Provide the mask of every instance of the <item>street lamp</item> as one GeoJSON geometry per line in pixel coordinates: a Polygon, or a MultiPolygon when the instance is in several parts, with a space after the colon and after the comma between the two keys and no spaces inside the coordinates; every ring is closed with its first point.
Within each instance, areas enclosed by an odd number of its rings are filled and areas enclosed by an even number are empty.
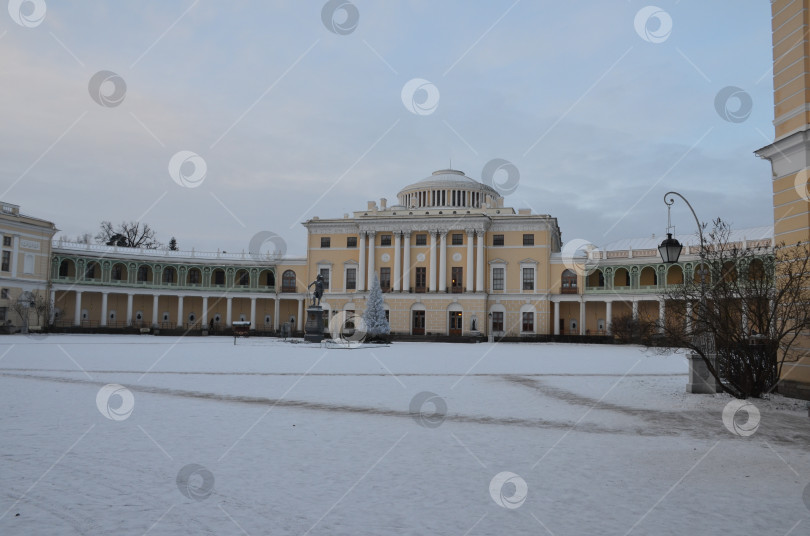
{"type": "MultiPolygon", "coordinates": [[[[698,326],[697,333],[693,334],[693,342],[714,365],[714,339],[705,324],[707,303],[706,293],[705,242],[702,230],[702,226],[692,206],[684,196],[674,191],[665,193],[664,200],[668,210],[668,216],[667,237],[658,248],[664,263],[674,263],[678,261],[683,246],[672,237],[670,213],[674,200],[673,196],[678,196],[686,203],[693,215],[697,224],[700,242],[700,267],[698,273],[700,277],[700,297],[699,310],[697,322],[698,326]]],[[[690,357],[690,370],[689,374],[690,380],[687,386],[687,392],[698,393],[710,393],[717,392],[717,387],[711,385],[704,379],[709,377],[709,370],[705,363],[693,353],[690,357]]]]}

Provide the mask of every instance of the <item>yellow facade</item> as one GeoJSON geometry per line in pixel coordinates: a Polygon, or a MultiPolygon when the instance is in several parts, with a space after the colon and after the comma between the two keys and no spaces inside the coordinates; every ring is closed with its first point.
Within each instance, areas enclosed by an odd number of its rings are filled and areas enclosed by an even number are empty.
{"type": "MultiPolygon", "coordinates": [[[[755,152],[772,163],[772,174],[774,218],[774,241],[786,245],[810,243],[810,136],[810,43],[808,28],[810,24],[810,0],[779,0],[772,3],[774,109],[775,142],[755,152]]],[[[810,333],[799,340],[795,352],[783,369],[780,391],[810,399],[810,333]]]]}

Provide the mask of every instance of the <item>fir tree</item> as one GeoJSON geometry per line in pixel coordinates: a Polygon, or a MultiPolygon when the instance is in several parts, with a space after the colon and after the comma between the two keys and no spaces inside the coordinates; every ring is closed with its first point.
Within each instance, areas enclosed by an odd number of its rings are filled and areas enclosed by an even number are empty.
{"type": "Polygon", "coordinates": [[[371,285],[366,307],[363,317],[366,329],[367,336],[369,341],[380,340],[387,341],[390,333],[390,327],[389,322],[385,315],[384,303],[381,288],[377,276],[375,274],[371,285]]]}
{"type": "Polygon", "coordinates": [[[168,246],[169,250],[174,251],[178,251],[178,247],[177,242],[175,237],[172,237],[170,241],[168,246]]]}

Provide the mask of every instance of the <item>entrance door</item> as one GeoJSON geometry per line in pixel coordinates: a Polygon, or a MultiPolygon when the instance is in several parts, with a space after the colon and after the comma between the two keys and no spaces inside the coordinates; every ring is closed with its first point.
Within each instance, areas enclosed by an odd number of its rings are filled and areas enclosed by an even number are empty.
{"type": "Polygon", "coordinates": [[[561,318],[559,320],[559,330],[560,334],[565,334],[565,319],[561,318]]]}
{"type": "Polygon", "coordinates": [[[462,311],[449,311],[449,336],[461,336],[462,332],[462,311]]]}
{"type": "Polygon", "coordinates": [[[425,311],[416,310],[412,312],[412,335],[425,335],[425,311]]]}

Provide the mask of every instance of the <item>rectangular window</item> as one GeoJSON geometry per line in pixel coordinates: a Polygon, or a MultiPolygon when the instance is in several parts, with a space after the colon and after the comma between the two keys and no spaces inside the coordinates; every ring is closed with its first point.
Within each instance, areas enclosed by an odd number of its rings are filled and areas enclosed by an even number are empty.
{"type": "Polygon", "coordinates": [[[347,248],[357,248],[357,237],[347,237],[347,248]]]}
{"type": "Polygon", "coordinates": [[[418,246],[426,246],[427,244],[427,234],[417,234],[416,237],[415,245],[418,246]]]}
{"type": "Polygon", "coordinates": [[[463,290],[463,267],[451,267],[451,291],[454,293],[461,293],[463,290]]]}
{"type": "Polygon", "coordinates": [[[492,328],[493,332],[504,332],[504,312],[492,312],[492,328]]]}
{"type": "Polygon", "coordinates": [[[534,290],[534,268],[522,268],[522,290],[534,290]]]}
{"type": "Polygon", "coordinates": [[[346,268],[346,290],[356,290],[356,268],[346,268]]]}
{"type": "Polygon", "coordinates": [[[0,265],[0,270],[7,272],[10,271],[10,258],[11,252],[9,251],[3,251],[2,254],[2,262],[0,265]]]}
{"type": "Polygon", "coordinates": [[[330,248],[331,241],[331,237],[321,237],[321,248],[330,248]]]}
{"type": "Polygon", "coordinates": [[[504,291],[504,268],[493,268],[492,273],[492,290],[497,290],[504,291]]]}
{"type": "Polygon", "coordinates": [[[0,299],[9,299],[9,289],[7,288],[2,288],[4,289],[0,290],[0,299]]]}
{"type": "Polygon", "coordinates": [[[391,267],[380,267],[380,285],[383,292],[388,292],[391,288],[391,267]]]}
{"type": "Polygon", "coordinates": [[[455,246],[458,245],[463,245],[463,234],[461,233],[455,233],[453,234],[452,235],[452,240],[451,244],[455,246]]]}
{"type": "Polygon", "coordinates": [[[523,312],[522,315],[522,332],[534,332],[534,312],[523,312]]]}
{"type": "Polygon", "coordinates": [[[523,246],[534,246],[534,234],[523,234],[523,246]]]}
{"type": "Polygon", "coordinates": [[[384,235],[380,235],[380,245],[383,246],[391,246],[391,243],[392,235],[388,234],[382,234],[384,235]]]}
{"type": "Polygon", "coordinates": [[[12,246],[12,237],[8,236],[4,236],[3,239],[3,246],[9,247],[12,246]]]}
{"type": "Polygon", "coordinates": [[[416,292],[425,292],[426,288],[426,267],[415,267],[415,282],[416,292]]]}
{"type": "Polygon", "coordinates": [[[330,269],[328,268],[320,268],[319,273],[322,276],[323,280],[323,286],[324,290],[328,290],[330,287],[330,269]]]}
{"type": "Polygon", "coordinates": [[[504,246],[504,235],[500,234],[498,235],[493,235],[493,246],[504,246]]]}

